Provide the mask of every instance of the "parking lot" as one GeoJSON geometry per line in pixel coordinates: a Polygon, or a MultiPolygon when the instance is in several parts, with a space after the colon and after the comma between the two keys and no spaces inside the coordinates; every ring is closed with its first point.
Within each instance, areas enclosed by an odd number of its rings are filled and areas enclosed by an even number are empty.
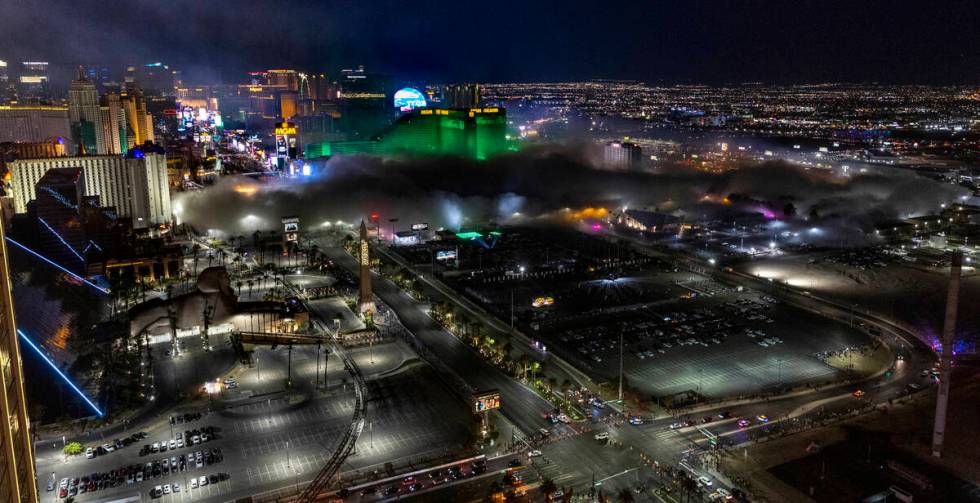
{"type": "Polygon", "coordinates": [[[846,325],[822,318],[800,309],[779,304],[772,297],[756,292],[723,291],[712,287],[713,294],[680,299],[672,303],[634,309],[599,318],[604,322],[551,331],[543,338],[599,377],[610,381],[618,377],[620,336],[623,341],[624,373],[629,385],[643,395],[660,398],[685,392],[692,392],[708,398],[718,398],[763,392],[778,386],[825,383],[836,378],[839,372],[815,356],[820,351],[835,351],[848,346],[868,343],[867,337],[846,325]]]}
{"type": "MultiPolygon", "coordinates": [[[[84,454],[65,460],[60,456],[46,456],[38,461],[43,502],[61,502],[59,483],[64,478],[71,479],[116,471],[115,484],[75,495],[75,501],[99,501],[137,497],[149,501],[157,485],[163,494],[156,501],[225,501],[279,487],[289,480],[303,482],[311,479],[333,453],[353,414],[354,393],[336,356],[330,358],[327,380],[330,389],[318,392],[313,385],[317,371],[316,347],[295,347],[292,352],[293,391],[283,392],[288,360],[287,347],[258,349],[259,367],[235,372],[235,386],[215,396],[211,403],[204,399],[145,425],[146,437],[89,460],[84,454]],[[45,491],[48,480],[54,480],[52,491],[45,491]],[[197,467],[197,452],[201,450],[201,466],[197,467]],[[207,484],[201,485],[200,476],[208,477],[207,484]]],[[[474,423],[467,406],[448,393],[429,367],[417,363],[406,365],[411,353],[402,343],[387,343],[375,346],[355,349],[353,355],[367,375],[385,375],[368,381],[370,392],[365,427],[355,452],[345,464],[342,472],[383,470],[384,462],[415,457],[426,453],[442,455],[469,445],[474,423]]],[[[113,440],[97,438],[83,445],[98,446],[113,440]]],[[[323,356],[321,351],[319,374],[323,380],[323,356]]]]}

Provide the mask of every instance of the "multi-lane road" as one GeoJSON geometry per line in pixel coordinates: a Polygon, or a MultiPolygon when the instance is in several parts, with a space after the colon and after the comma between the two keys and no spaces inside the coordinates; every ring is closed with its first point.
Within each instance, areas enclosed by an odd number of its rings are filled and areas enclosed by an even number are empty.
{"type": "MultiPolygon", "coordinates": [[[[697,467],[689,455],[714,439],[721,444],[747,442],[751,430],[768,427],[755,418],[765,414],[773,423],[782,418],[799,416],[816,408],[826,411],[854,409],[870,401],[881,404],[905,392],[909,384],[928,385],[931,381],[920,376],[920,371],[934,366],[934,354],[885,321],[866,315],[855,315],[861,322],[876,326],[904,357],[890,377],[880,380],[877,386],[862,385],[863,398],[851,395],[857,385],[844,385],[770,400],[709,407],[678,417],[647,418],[643,425],[631,425],[605,408],[589,423],[553,426],[544,418],[552,409],[547,401],[491,365],[428,316],[421,305],[389,281],[373,275],[374,292],[436,357],[474,389],[499,389],[502,397],[502,413],[527,436],[534,436],[542,428],[552,428],[551,436],[534,444],[543,455],[530,460],[520,453],[491,460],[487,477],[496,476],[515,455],[530,463],[525,475],[527,483],[549,478],[561,486],[575,486],[579,493],[597,479],[606,493],[643,483],[653,487],[653,473],[640,455],[675,467],[683,461],[697,475],[711,475],[697,467]],[[706,416],[717,416],[723,409],[731,412],[732,418],[673,430],[669,425],[681,420],[698,421],[706,416]],[[608,433],[609,440],[596,440],[596,433],[608,433]],[[740,417],[754,423],[744,427],[737,423],[740,417]]],[[[198,423],[218,427],[218,436],[207,445],[176,450],[176,456],[215,446],[223,450],[224,462],[177,473],[166,479],[124,485],[77,499],[92,501],[138,495],[146,499],[153,485],[180,482],[183,491],[163,497],[168,501],[227,501],[236,497],[309,481],[326,459],[351,418],[352,394],[341,386],[343,371],[338,359],[332,357],[328,379],[335,384],[327,394],[316,392],[310,385],[319,366],[313,347],[293,349],[292,366],[297,388],[289,393],[277,393],[274,387],[264,383],[283,382],[289,356],[283,348],[258,350],[258,365],[237,375],[241,388],[249,391],[230,407],[226,402],[198,423]],[[203,487],[191,488],[189,480],[199,474],[226,473],[231,477],[203,487]]],[[[440,393],[441,385],[436,380],[401,382],[396,375],[369,406],[370,429],[361,436],[356,453],[342,470],[368,469],[433,448],[448,449],[463,442],[470,419],[465,405],[440,393]],[[433,429],[435,423],[455,426],[433,429]]],[[[92,460],[74,459],[66,463],[53,446],[39,447],[38,468],[43,492],[48,478],[73,477],[130,464],[151,462],[173,453],[138,456],[139,446],[129,447],[92,460]]],[[[385,349],[391,345],[354,352],[366,374],[384,373],[374,361],[384,361],[393,366],[413,357],[409,349],[385,349]]],[[[776,293],[782,300],[839,319],[849,316],[840,307],[787,290],[776,293]]],[[[191,377],[195,369],[177,370],[181,362],[161,361],[159,378],[164,389],[177,389],[206,376],[191,377]]],[[[161,415],[131,426],[131,430],[146,430],[148,443],[172,438],[171,425],[161,415]]],[[[356,272],[358,263],[340,248],[325,245],[320,248],[340,266],[356,272]]],[[[206,402],[187,406],[186,410],[208,410],[206,402]]],[[[191,359],[198,349],[189,341],[189,354],[179,357],[191,359]]],[[[440,494],[451,489],[435,488],[420,494],[440,494]]],[[[44,495],[45,501],[56,501],[57,490],[44,495]]],[[[373,494],[365,500],[383,499],[381,494],[373,494]]],[[[751,277],[737,280],[751,285],[751,277]]]]}
{"type": "MultiPolygon", "coordinates": [[[[372,285],[374,294],[381,298],[397,315],[402,324],[433,352],[437,357],[472,387],[478,390],[497,389],[501,392],[502,413],[525,433],[534,432],[548,424],[545,417],[552,410],[552,406],[534,392],[485,361],[467,345],[448,332],[426,314],[421,304],[409,296],[392,283],[372,272],[372,285]]],[[[333,247],[328,243],[322,243],[320,249],[337,264],[353,272],[357,271],[358,266],[354,258],[340,248],[333,247]]]]}

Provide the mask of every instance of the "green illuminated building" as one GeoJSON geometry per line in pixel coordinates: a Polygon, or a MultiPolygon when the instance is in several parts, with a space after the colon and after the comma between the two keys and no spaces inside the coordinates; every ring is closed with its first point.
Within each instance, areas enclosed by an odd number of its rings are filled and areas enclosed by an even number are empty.
{"type": "Polygon", "coordinates": [[[504,108],[489,107],[485,108],[445,109],[417,109],[405,114],[373,139],[361,141],[330,142],[304,145],[304,157],[309,158],[326,156],[363,154],[382,155],[402,154],[413,155],[451,155],[479,159],[485,159],[511,148],[506,136],[506,112],[504,108]]]}

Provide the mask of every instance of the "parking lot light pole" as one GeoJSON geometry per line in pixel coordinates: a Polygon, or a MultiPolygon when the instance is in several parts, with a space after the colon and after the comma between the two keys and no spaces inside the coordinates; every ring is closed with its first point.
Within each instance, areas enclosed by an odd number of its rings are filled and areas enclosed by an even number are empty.
{"type": "Polygon", "coordinates": [[[318,342],[317,347],[316,362],[315,385],[315,389],[319,389],[320,385],[320,376],[319,372],[320,366],[320,345],[318,342]]]}
{"type": "Polygon", "coordinates": [[[623,338],[623,334],[620,330],[620,343],[619,376],[619,380],[618,399],[621,403],[623,400],[623,338]]]}

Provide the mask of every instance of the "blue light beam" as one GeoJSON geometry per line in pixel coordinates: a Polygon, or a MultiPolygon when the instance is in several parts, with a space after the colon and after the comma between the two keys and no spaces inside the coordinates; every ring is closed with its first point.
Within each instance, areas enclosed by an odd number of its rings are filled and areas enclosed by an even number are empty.
{"type": "Polygon", "coordinates": [[[43,256],[7,236],[5,239],[19,248],[25,251],[51,265],[61,271],[86,284],[104,294],[108,295],[110,291],[97,285],[86,279],[72,272],[60,265],[43,256]]]}
{"type": "Polygon", "coordinates": [[[68,376],[61,371],[43,352],[36,344],[32,341],[19,329],[16,330],[18,334],[24,342],[34,350],[70,387],[73,390],[86,402],[99,417],[105,416],[104,414],[78,387],[70,380],[68,376]]]}
{"type": "Polygon", "coordinates": [[[38,221],[42,223],[46,229],[50,232],[66,247],[84,264],[85,260],[83,256],[72,246],[56,231],[42,218],[38,217],[38,221]]]}

